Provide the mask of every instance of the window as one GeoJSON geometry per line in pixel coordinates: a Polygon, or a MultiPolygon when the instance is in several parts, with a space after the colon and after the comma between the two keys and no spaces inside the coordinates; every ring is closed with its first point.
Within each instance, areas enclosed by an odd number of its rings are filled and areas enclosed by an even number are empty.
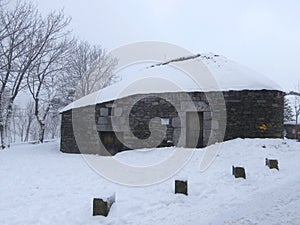
{"type": "Polygon", "coordinates": [[[161,124],[164,125],[169,125],[170,123],[170,119],[168,118],[161,118],[161,124]]]}

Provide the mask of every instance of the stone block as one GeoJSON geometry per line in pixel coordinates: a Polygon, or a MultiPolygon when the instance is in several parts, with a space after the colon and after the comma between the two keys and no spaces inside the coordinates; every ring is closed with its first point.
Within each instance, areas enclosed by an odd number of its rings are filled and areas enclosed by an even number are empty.
{"type": "Polygon", "coordinates": [[[108,116],[108,108],[100,108],[100,116],[108,116]]]}
{"type": "Polygon", "coordinates": [[[118,107],[114,107],[116,108],[113,108],[113,115],[116,116],[121,116],[123,111],[122,108],[118,107]]]}
{"type": "Polygon", "coordinates": [[[200,101],[196,102],[194,102],[195,105],[197,109],[197,111],[203,112],[201,111],[208,111],[209,109],[208,105],[204,102],[200,101]]]}
{"type": "Polygon", "coordinates": [[[215,130],[219,129],[219,122],[215,120],[214,119],[211,123],[211,128],[215,130]]]}
{"type": "Polygon", "coordinates": [[[242,178],[246,179],[246,175],[245,170],[243,167],[236,167],[232,166],[232,175],[234,175],[236,179],[237,178],[242,178]]]}
{"type": "Polygon", "coordinates": [[[181,194],[188,195],[188,183],[187,181],[175,180],[175,194],[178,194],[176,193],[181,194]]]}
{"type": "Polygon", "coordinates": [[[278,162],[279,161],[275,159],[271,159],[265,158],[265,165],[269,167],[271,169],[277,169],[279,172],[278,162]]]}
{"type": "Polygon", "coordinates": [[[180,117],[174,117],[172,120],[172,126],[176,128],[181,126],[180,117]]]}
{"type": "Polygon", "coordinates": [[[111,125],[96,125],[97,131],[113,131],[113,129],[111,125]]]}
{"type": "Polygon", "coordinates": [[[93,199],[93,216],[97,216],[100,215],[106,217],[108,216],[109,212],[111,207],[115,201],[115,195],[112,196],[106,199],[96,198],[93,199]]]}
{"type": "Polygon", "coordinates": [[[99,117],[98,120],[98,125],[107,125],[111,124],[111,122],[109,118],[107,117],[99,117]]]}

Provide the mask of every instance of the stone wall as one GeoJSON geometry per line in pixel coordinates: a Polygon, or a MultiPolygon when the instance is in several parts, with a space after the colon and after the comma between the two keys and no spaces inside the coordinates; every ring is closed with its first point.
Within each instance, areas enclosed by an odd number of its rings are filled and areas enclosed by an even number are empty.
{"type": "Polygon", "coordinates": [[[277,91],[270,91],[264,90],[262,91],[231,91],[223,93],[226,102],[227,114],[227,123],[225,140],[233,139],[238,137],[243,138],[283,138],[283,103],[284,93],[277,91]]]}
{"type": "Polygon", "coordinates": [[[201,126],[202,131],[201,133],[204,145],[214,142],[224,138],[218,136],[222,127],[221,119],[226,119],[226,130],[224,140],[227,140],[239,137],[244,138],[256,138],[271,137],[280,138],[283,134],[283,93],[278,91],[231,91],[223,93],[226,106],[227,118],[219,111],[224,111],[226,108],[218,107],[214,107],[215,111],[211,113],[212,107],[210,103],[217,105],[219,104],[218,98],[215,102],[214,97],[221,93],[212,92],[204,94],[199,92],[185,93],[170,93],[139,95],[132,96],[117,100],[113,102],[108,102],[73,110],[73,118],[75,114],[78,121],[82,121],[75,130],[80,130],[80,134],[74,135],[72,121],[72,111],[67,111],[62,114],[61,137],[61,152],[79,153],[78,147],[74,136],[76,136],[76,140],[80,139],[80,150],[84,149],[83,153],[94,153],[103,155],[107,155],[100,143],[99,136],[103,137],[102,133],[109,134],[103,136],[107,137],[104,141],[109,145],[111,141],[116,139],[110,139],[111,133],[120,139],[127,145],[125,146],[118,145],[118,149],[112,149],[115,147],[110,147],[110,153],[114,154],[118,151],[134,148],[154,147],[159,145],[164,146],[171,144],[178,146],[186,146],[186,114],[189,112],[203,112],[203,120],[201,126]],[[169,119],[169,124],[163,126],[160,118],[169,119]],[[208,141],[214,139],[213,142],[208,141]]]}
{"type": "Polygon", "coordinates": [[[80,153],[80,152],[77,145],[73,131],[72,120],[72,111],[70,110],[62,113],[61,122],[61,138],[60,149],[62,152],[71,153],[80,153]]]}
{"type": "Polygon", "coordinates": [[[296,131],[297,129],[300,130],[300,126],[299,124],[296,130],[296,125],[292,124],[286,124],[285,123],[284,128],[286,134],[285,137],[291,139],[296,139],[297,135],[296,133],[297,133],[296,131]]]}

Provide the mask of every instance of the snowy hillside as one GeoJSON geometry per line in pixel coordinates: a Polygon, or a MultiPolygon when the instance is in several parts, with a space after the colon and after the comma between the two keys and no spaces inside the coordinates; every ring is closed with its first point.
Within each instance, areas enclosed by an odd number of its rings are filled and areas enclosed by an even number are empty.
{"type": "MultiPolygon", "coordinates": [[[[178,174],[162,183],[150,186],[136,188],[124,186],[109,182],[98,175],[88,166],[81,155],[64,154],[59,151],[59,143],[55,142],[38,145],[27,144],[15,145],[8,149],[0,152],[0,225],[69,224],[76,224],[143,225],[162,224],[166,225],[237,224],[300,224],[300,143],[292,140],[268,139],[237,139],[222,144],[220,152],[211,167],[203,173],[199,172],[199,163],[204,150],[197,150],[190,161],[178,174]],[[112,207],[108,217],[92,216],[92,198],[97,197],[104,197],[116,191],[116,202],[112,207]],[[174,194],[174,179],[183,177],[187,178],[189,183],[189,196],[174,194]],[[246,170],[247,179],[235,179],[231,174],[231,165],[244,166],[246,170]],[[264,164],[266,158],[278,158],[280,171],[268,169],[264,164]]],[[[133,151],[120,153],[115,156],[118,160],[137,165],[154,163],[171,154],[174,148],[163,148],[150,151],[133,151]]]]}

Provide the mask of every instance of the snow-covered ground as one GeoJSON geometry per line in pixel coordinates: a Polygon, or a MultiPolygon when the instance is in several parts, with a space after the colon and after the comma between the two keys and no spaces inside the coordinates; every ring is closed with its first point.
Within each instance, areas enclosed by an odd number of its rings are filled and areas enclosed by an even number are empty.
{"type": "MultiPolygon", "coordinates": [[[[199,163],[204,150],[197,150],[186,166],[171,178],[161,183],[144,187],[130,187],[116,184],[102,178],[89,167],[81,155],[65,154],[59,152],[59,142],[54,142],[41,145],[25,144],[15,145],[8,149],[0,152],[0,225],[7,225],[20,224],[24,225],[47,224],[90,224],[143,225],[162,224],[166,225],[237,224],[300,224],[300,143],[293,140],[267,139],[238,139],[223,143],[216,159],[209,169],[204,172],[199,172],[199,163]],[[112,207],[108,217],[92,216],[92,198],[97,197],[104,197],[116,191],[116,202],[112,207]],[[188,178],[189,186],[189,196],[174,194],[174,179],[182,177],[188,178]],[[247,179],[235,179],[231,174],[231,165],[244,166],[246,170],[247,179]],[[278,158],[280,171],[268,169],[264,164],[266,158],[278,158]]],[[[152,163],[171,154],[174,148],[163,148],[150,151],[131,151],[118,154],[116,158],[122,161],[139,165],[141,161],[152,163]]]]}

